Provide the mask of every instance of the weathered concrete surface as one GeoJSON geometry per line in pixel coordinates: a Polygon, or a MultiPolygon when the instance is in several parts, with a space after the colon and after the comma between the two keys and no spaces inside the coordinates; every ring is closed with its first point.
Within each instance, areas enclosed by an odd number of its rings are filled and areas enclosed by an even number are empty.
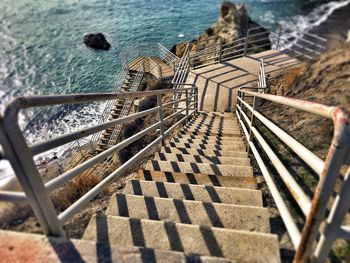
{"type": "Polygon", "coordinates": [[[240,142],[234,142],[233,141],[231,145],[227,145],[205,144],[193,143],[173,142],[169,141],[166,145],[166,146],[180,148],[190,148],[206,150],[210,150],[227,151],[245,151],[246,147],[244,143],[240,142]]]}
{"type": "Polygon", "coordinates": [[[142,219],[142,220],[123,217],[98,215],[100,216],[93,216],[84,235],[84,239],[95,240],[97,235],[100,241],[108,242],[115,245],[128,245],[145,247],[163,250],[178,251],[209,256],[224,257],[233,260],[245,262],[267,262],[271,263],[280,262],[278,238],[275,235],[237,230],[218,228],[210,228],[201,226],[150,220],[142,219]],[[102,225],[109,227],[99,227],[102,225]]]}
{"type": "Polygon", "coordinates": [[[156,153],[154,160],[168,161],[183,162],[187,162],[194,163],[192,162],[202,163],[213,164],[232,165],[249,166],[250,162],[249,158],[241,158],[227,157],[205,156],[197,155],[177,154],[156,153]]]}
{"type": "Polygon", "coordinates": [[[224,112],[226,110],[234,111],[236,102],[237,90],[241,87],[255,87],[256,85],[259,69],[260,58],[263,58],[265,63],[265,70],[266,74],[273,74],[277,71],[287,67],[293,66],[299,63],[296,59],[292,58],[287,55],[274,50],[267,51],[231,60],[197,69],[192,71],[187,78],[186,83],[192,83],[199,87],[199,110],[224,112]]]}
{"type": "Polygon", "coordinates": [[[223,125],[221,122],[201,121],[199,120],[195,120],[191,122],[185,127],[187,127],[194,126],[198,128],[205,128],[218,129],[222,129],[226,130],[229,129],[240,130],[240,125],[233,122],[230,124],[226,123],[226,121],[223,125]]]}
{"type": "Polygon", "coordinates": [[[243,157],[247,156],[247,152],[242,150],[238,151],[229,151],[209,150],[203,150],[199,148],[198,149],[192,148],[179,148],[164,146],[166,147],[162,147],[161,152],[164,153],[189,154],[192,155],[217,156],[220,157],[243,157]]]}
{"type": "Polygon", "coordinates": [[[180,131],[177,137],[167,142],[167,146],[162,147],[161,152],[156,154],[155,158],[147,163],[144,169],[139,171],[135,179],[128,182],[123,194],[119,193],[114,194],[107,210],[107,216],[98,215],[92,218],[84,235],[86,239],[103,241],[118,245],[138,246],[169,251],[178,251],[206,256],[222,257],[241,262],[279,262],[278,240],[276,235],[264,234],[270,232],[269,213],[267,209],[262,207],[262,196],[260,191],[248,189],[256,189],[257,184],[239,129],[231,114],[221,114],[221,118],[214,114],[200,113],[195,120],[180,131]],[[210,121],[206,124],[207,116],[211,116],[210,121]],[[215,119],[220,119],[220,123],[214,124],[215,119]],[[198,135],[203,131],[207,136],[198,135]]]}
{"type": "MultiPolygon", "coordinates": [[[[239,138],[235,138],[235,140],[230,140],[232,141],[226,140],[217,140],[215,139],[207,140],[199,138],[200,139],[192,139],[189,137],[185,138],[178,136],[180,137],[175,137],[170,140],[171,142],[180,143],[190,143],[203,144],[222,145],[230,145],[236,142],[238,142],[243,143],[243,139],[239,138]]],[[[235,137],[230,137],[233,138],[235,137]]]]}
{"type": "Polygon", "coordinates": [[[193,126],[189,127],[184,127],[181,129],[187,132],[193,132],[204,133],[221,134],[224,136],[232,136],[241,137],[241,131],[238,129],[218,129],[207,127],[200,127],[193,126]]]}
{"type": "Polygon", "coordinates": [[[182,128],[180,132],[180,133],[185,134],[201,136],[215,136],[232,137],[237,137],[241,138],[242,137],[241,133],[237,132],[231,133],[223,133],[220,131],[208,131],[206,130],[198,131],[194,129],[190,130],[185,128],[182,128]]]}
{"type": "Polygon", "coordinates": [[[246,206],[230,204],[225,204],[188,200],[154,197],[147,197],[135,195],[121,194],[117,194],[112,196],[110,204],[107,210],[107,215],[113,215],[134,218],[155,220],[196,225],[211,227],[216,227],[228,229],[232,229],[267,233],[270,231],[269,220],[269,213],[266,208],[251,206],[246,206]]]}
{"type": "Polygon", "coordinates": [[[90,263],[99,262],[141,263],[150,262],[167,262],[171,263],[186,262],[206,262],[210,263],[223,262],[233,262],[222,258],[205,257],[183,254],[185,253],[170,251],[164,251],[146,248],[131,246],[126,246],[122,244],[118,246],[111,246],[105,243],[98,243],[88,240],[77,240],[73,239],[69,240],[58,238],[48,237],[40,235],[14,232],[0,230],[0,262],[8,263],[13,262],[22,263],[32,262],[39,263],[64,262],[69,263],[73,262],[80,263],[86,262],[90,263]]]}
{"type": "Polygon", "coordinates": [[[252,189],[257,189],[257,182],[256,178],[252,177],[230,177],[211,175],[191,173],[180,173],[160,171],[140,170],[137,175],[136,179],[143,180],[152,181],[156,181],[174,183],[190,184],[203,185],[207,185],[239,188],[252,189]]]}
{"type": "Polygon", "coordinates": [[[150,160],[146,165],[146,169],[150,170],[159,171],[177,172],[184,173],[199,173],[216,175],[227,176],[232,176],[230,177],[238,176],[242,177],[246,176],[249,177],[253,176],[253,170],[251,166],[246,166],[224,165],[207,164],[199,163],[175,162],[154,160],[150,160]]]}
{"type": "Polygon", "coordinates": [[[124,194],[143,195],[141,196],[159,197],[183,200],[193,200],[207,202],[231,204],[250,206],[255,206],[262,207],[262,195],[260,190],[243,189],[228,187],[220,187],[205,185],[186,184],[138,180],[131,180],[128,181],[124,190],[124,194]]]}
{"type": "Polygon", "coordinates": [[[192,134],[184,134],[180,133],[174,138],[186,138],[196,140],[213,140],[218,141],[222,143],[226,141],[229,143],[235,141],[241,141],[243,140],[242,137],[235,137],[217,136],[209,136],[205,135],[201,136],[197,136],[192,134]]]}

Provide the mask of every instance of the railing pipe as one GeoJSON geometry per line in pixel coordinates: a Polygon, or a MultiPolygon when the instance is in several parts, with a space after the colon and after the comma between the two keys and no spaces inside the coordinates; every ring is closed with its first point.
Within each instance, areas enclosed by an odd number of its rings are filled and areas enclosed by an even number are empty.
{"type": "Polygon", "coordinates": [[[242,102],[252,113],[260,121],[271,131],[280,139],[291,149],[301,158],[320,176],[322,172],[324,165],[324,161],[322,160],[308,149],[306,147],[280,128],[257,111],[253,109],[250,105],[243,101],[242,102]]]}
{"type": "Polygon", "coordinates": [[[326,222],[326,225],[318,243],[317,247],[315,251],[315,257],[317,260],[317,262],[325,262],[326,259],[331,249],[331,247],[335,239],[340,238],[350,240],[350,231],[342,228],[343,221],[350,208],[350,168],[349,168],[345,177],[342,187],[333,204],[330,213],[326,222]]]}
{"type": "Polygon", "coordinates": [[[159,143],[163,138],[159,137],[144,148],[135,155],[121,166],[118,168],[90,190],[82,197],[60,214],[58,217],[60,223],[63,224],[69,220],[70,218],[84,207],[94,198],[107,186],[114,180],[132,167],[132,166],[139,158],[145,154],[149,153],[149,151],[159,143]]]}
{"type": "Polygon", "coordinates": [[[60,146],[78,139],[84,136],[85,137],[95,133],[117,125],[123,124],[128,122],[148,115],[158,111],[158,108],[153,108],[140,112],[136,113],[132,115],[122,117],[112,121],[107,122],[102,124],[98,124],[91,127],[81,129],[77,131],[73,132],[50,139],[44,142],[36,143],[30,146],[31,152],[35,155],[42,153],[56,147],[60,146]]]}
{"type": "Polygon", "coordinates": [[[48,182],[45,185],[48,190],[51,191],[61,186],[67,182],[85,171],[89,168],[98,163],[102,161],[115,152],[124,148],[139,139],[145,135],[149,132],[158,128],[161,122],[157,122],[138,133],[126,139],[114,146],[91,158],[85,162],[76,166],[72,169],[68,171],[48,182]]]}
{"type": "Polygon", "coordinates": [[[312,245],[315,240],[319,230],[320,225],[327,209],[327,205],[342,166],[347,160],[350,148],[350,116],[341,109],[339,108],[329,107],[333,109],[331,114],[334,124],[334,133],[333,140],[326,158],[325,165],[316,189],[314,196],[310,213],[307,218],[302,234],[301,242],[295,256],[295,262],[305,262],[308,258],[311,252],[312,245]]]}
{"type": "Polygon", "coordinates": [[[53,204],[43,184],[39,173],[34,162],[33,157],[20,129],[18,125],[18,109],[10,107],[5,109],[5,116],[4,120],[0,115],[0,141],[8,159],[25,193],[25,194],[32,206],[33,211],[44,230],[46,234],[54,236],[65,237],[65,233],[61,225],[58,220],[53,204]]]}
{"type": "Polygon", "coordinates": [[[162,98],[161,94],[158,94],[157,97],[157,102],[159,110],[158,111],[158,118],[160,125],[160,136],[162,139],[162,145],[165,145],[164,138],[164,118],[163,111],[162,98]]]}
{"type": "Polygon", "coordinates": [[[0,201],[5,202],[10,202],[21,203],[25,204],[29,203],[29,201],[26,196],[25,193],[21,192],[8,191],[4,190],[0,190],[0,201]]]}

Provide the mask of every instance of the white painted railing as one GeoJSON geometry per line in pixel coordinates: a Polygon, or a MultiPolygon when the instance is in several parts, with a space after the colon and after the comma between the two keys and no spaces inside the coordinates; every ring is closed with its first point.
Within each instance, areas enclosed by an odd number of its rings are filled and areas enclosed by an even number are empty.
{"type": "Polygon", "coordinates": [[[265,31],[261,26],[247,29],[247,35],[229,43],[223,43],[214,37],[209,38],[205,40],[189,43],[191,45],[196,45],[196,50],[190,54],[190,64],[192,68],[198,68],[228,60],[241,57],[264,50],[273,49],[289,53],[300,59],[311,59],[321,54],[321,52],[325,50],[326,39],[308,32],[300,32],[296,35],[286,34],[282,34],[282,28],[278,27],[277,32],[270,30],[265,31]]]}
{"type": "Polygon", "coordinates": [[[174,129],[193,116],[197,110],[196,87],[192,87],[186,88],[156,91],[120,93],[77,94],[49,96],[20,97],[13,100],[6,106],[4,117],[0,116],[0,143],[4,149],[0,152],[0,157],[9,161],[24,192],[20,193],[16,192],[0,191],[0,201],[10,201],[30,204],[38,220],[47,234],[55,236],[66,236],[62,225],[76,213],[85,206],[114,180],[133,167],[137,160],[143,157],[154,147],[163,142],[166,137],[172,133],[174,129]],[[153,108],[126,116],[55,137],[49,140],[34,144],[28,145],[18,124],[18,113],[22,108],[43,107],[65,104],[92,103],[109,100],[122,99],[132,99],[157,95],[158,104],[153,108]],[[106,150],[87,160],[44,184],[34,161],[34,156],[88,136],[98,133],[108,128],[123,124],[153,114],[157,114],[158,118],[157,122],[106,150]],[[159,129],[159,136],[125,163],[109,174],[84,195],[64,211],[57,215],[51,199],[49,193],[64,185],[97,164],[101,164],[106,159],[146,135],[159,129]],[[163,109],[179,103],[178,99],[164,104],[163,95],[174,93],[186,93],[186,106],[168,116],[164,116],[163,109]],[[165,124],[177,117],[182,117],[168,129],[165,124]]]}
{"type": "Polygon", "coordinates": [[[326,217],[327,205],[335,188],[336,181],[341,178],[340,171],[343,165],[350,165],[350,119],[349,114],[340,108],[327,106],[312,102],[255,92],[251,88],[238,90],[236,113],[248,143],[249,147],[255,158],[268,186],[270,192],[276,204],[296,251],[295,262],[306,262],[311,256],[318,262],[324,262],[328,255],[332,244],[338,238],[350,240],[349,226],[342,226],[343,220],[350,208],[350,168],[346,171],[342,182],[342,186],[332,206],[331,213],[326,217]],[[333,120],[334,126],[334,136],[326,160],[322,160],[258,110],[258,100],[263,100],[293,108],[333,120]],[[279,158],[279,153],[273,150],[257,126],[257,121],[281,141],[302,160],[311,169],[318,175],[319,180],[313,196],[309,196],[299,184],[297,180],[279,158]],[[272,164],[282,182],[301,210],[305,218],[303,229],[299,229],[294,216],[292,214],[277,185],[276,175],[272,175],[268,168],[269,164],[261,156],[266,155],[272,164]],[[326,225],[324,230],[320,227],[322,222],[326,225]],[[313,251],[313,246],[316,242],[317,248],[313,251]]]}

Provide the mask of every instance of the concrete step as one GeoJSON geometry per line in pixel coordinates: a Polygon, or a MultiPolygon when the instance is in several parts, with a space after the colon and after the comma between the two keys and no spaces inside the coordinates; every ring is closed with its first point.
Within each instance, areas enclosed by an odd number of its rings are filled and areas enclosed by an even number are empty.
{"type": "Polygon", "coordinates": [[[154,160],[149,160],[146,166],[146,170],[163,171],[173,172],[188,173],[197,173],[210,174],[224,176],[242,176],[240,177],[246,176],[248,177],[253,176],[253,171],[251,166],[244,166],[224,165],[220,165],[199,163],[177,162],[164,161],[154,160]]]}
{"type": "Polygon", "coordinates": [[[197,116],[198,117],[191,118],[191,122],[203,123],[207,123],[226,124],[238,124],[238,120],[236,119],[218,118],[213,117],[197,116]]]}
{"type": "Polygon", "coordinates": [[[262,207],[262,196],[261,191],[257,190],[235,188],[229,187],[219,187],[207,185],[184,184],[155,181],[135,180],[129,180],[124,189],[125,194],[139,195],[151,197],[159,197],[183,200],[191,200],[207,202],[231,204],[262,207]]]}
{"type": "Polygon", "coordinates": [[[238,124],[238,120],[236,119],[218,118],[206,117],[194,117],[196,118],[191,118],[190,123],[207,124],[225,125],[236,125],[238,124]]]}
{"type": "Polygon", "coordinates": [[[227,157],[205,156],[198,155],[178,154],[156,153],[154,160],[168,161],[183,162],[187,162],[194,163],[192,162],[200,163],[228,165],[235,165],[250,166],[250,159],[248,158],[241,158],[227,157]]]}
{"type": "Polygon", "coordinates": [[[241,132],[239,128],[223,128],[225,129],[220,128],[210,127],[206,127],[194,125],[190,126],[185,126],[182,128],[189,131],[206,132],[210,132],[221,133],[226,134],[224,133],[235,134],[240,134],[241,132]]]}
{"type": "Polygon", "coordinates": [[[234,205],[235,204],[225,204],[188,200],[184,200],[155,197],[148,197],[136,195],[116,194],[112,197],[106,213],[109,215],[113,215],[141,219],[146,219],[204,226],[213,227],[268,233],[270,232],[269,219],[269,213],[267,209],[262,207],[234,205]]]}
{"type": "Polygon", "coordinates": [[[97,240],[115,245],[125,245],[144,247],[168,251],[177,251],[199,255],[221,257],[242,262],[264,262],[275,263],[280,262],[279,247],[277,235],[219,228],[215,228],[177,223],[151,220],[141,219],[143,220],[114,216],[95,215],[91,219],[89,224],[84,234],[83,238],[87,240],[97,240]]]}
{"type": "Polygon", "coordinates": [[[226,130],[218,129],[205,128],[189,127],[183,127],[182,130],[189,132],[197,132],[206,133],[221,134],[225,135],[228,134],[239,135],[241,138],[241,131],[238,129],[224,129],[226,130]]]}
{"type": "Polygon", "coordinates": [[[203,130],[204,131],[197,131],[193,129],[191,130],[183,128],[180,131],[180,133],[184,134],[200,136],[215,136],[232,137],[237,137],[242,138],[242,134],[241,134],[237,132],[231,133],[224,133],[219,131],[217,132],[211,131],[211,132],[203,130]]]}
{"type": "Polygon", "coordinates": [[[222,141],[218,140],[209,140],[201,139],[201,137],[196,137],[199,139],[183,138],[179,137],[175,137],[170,140],[171,141],[177,143],[189,143],[202,144],[206,144],[225,145],[231,145],[237,142],[240,143],[244,143],[243,139],[242,139],[238,137],[230,137],[236,139],[236,140],[227,141],[227,140],[222,141]]]}
{"type": "Polygon", "coordinates": [[[252,177],[229,177],[212,175],[191,173],[179,173],[160,171],[143,170],[139,170],[137,174],[136,179],[141,180],[161,182],[176,183],[186,184],[205,185],[221,187],[229,187],[249,189],[257,189],[257,182],[256,178],[252,177]]]}
{"type": "Polygon", "coordinates": [[[199,111],[197,116],[201,116],[212,117],[220,118],[222,117],[230,119],[230,118],[233,119],[231,118],[236,118],[236,115],[234,113],[214,112],[209,112],[199,111]]]}
{"type": "Polygon", "coordinates": [[[179,142],[179,143],[169,141],[167,144],[166,142],[166,146],[178,148],[191,148],[204,150],[208,150],[227,151],[245,151],[246,149],[246,147],[244,143],[238,142],[234,142],[230,145],[224,145],[206,144],[186,143],[179,142]]]}
{"type": "MultiPolygon", "coordinates": [[[[159,250],[132,246],[115,246],[99,242],[88,240],[82,240],[57,238],[40,235],[0,230],[0,240],[1,262],[51,262],[55,263],[68,262],[110,262],[127,263],[131,262],[135,263],[154,262],[167,262],[171,263],[186,262],[227,263],[232,261],[226,259],[215,257],[208,257],[196,255],[191,255],[180,252],[159,250]]],[[[99,241],[98,237],[96,240],[99,241]]]]}
{"type": "Polygon", "coordinates": [[[200,128],[198,127],[204,128],[221,129],[235,129],[239,130],[240,128],[240,126],[236,123],[228,123],[224,122],[223,124],[221,123],[213,123],[209,122],[207,123],[203,123],[195,121],[196,122],[189,122],[187,125],[187,127],[192,126],[190,127],[195,127],[200,128]]]}
{"type": "Polygon", "coordinates": [[[230,142],[235,141],[241,141],[242,139],[242,137],[229,137],[217,135],[217,136],[195,135],[191,134],[179,133],[176,138],[187,139],[198,139],[209,140],[213,140],[222,142],[226,142],[226,141],[230,143],[230,142]]]}
{"type": "Polygon", "coordinates": [[[191,148],[179,148],[173,147],[165,146],[161,148],[161,152],[164,153],[186,154],[195,155],[211,156],[224,157],[240,157],[242,158],[247,157],[247,152],[242,150],[238,151],[228,151],[210,150],[206,150],[191,148]]]}

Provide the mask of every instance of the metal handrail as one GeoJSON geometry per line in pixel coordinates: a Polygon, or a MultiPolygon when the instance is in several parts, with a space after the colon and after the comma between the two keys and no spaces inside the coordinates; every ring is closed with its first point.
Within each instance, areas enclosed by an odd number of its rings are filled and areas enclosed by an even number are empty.
{"type": "Polygon", "coordinates": [[[190,59],[189,52],[190,44],[187,44],[183,55],[174,74],[172,81],[173,86],[174,84],[174,89],[176,89],[179,87],[178,83],[182,83],[181,84],[185,82],[189,72],[190,66],[190,59]]]}
{"type": "Polygon", "coordinates": [[[287,34],[282,35],[282,26],[278,27],[277,32],[270,30],[263,32],[259,32],[263,27],[258,26],[253,28],[248,28],[246,36],[228,43],[222,44],[221,42],[216,44],[216,38],[211,38],[208,40],[200,40],[196,42],[198,49],[190,54],[190,61],[191,67],[196,68],[207,66],[216,63],[231,59],[245,56],[249,53],[254,53],[255,50],[272,45],[276,50],[283,51],[288,51],[296,54],[300,57],[308,59],[312,59],[316,56],[320,55],[325,48],[326,39],[305,31],[298,32],[298,36],[291,36],[287,34]],[[269,43],[254,45],[251,44],[263,42],[261,41],[269,41],[269,43]]]}
{"type": "Polygon", "coordinates": [[[62,225],[89,202],[117,177],[125,173],[138,159],[146,154],[148,150],[164,140],[174,129],[187,120],[196,112],[197,96],[186,97],[187,101],[183,111],[174,113],[163,120],[163,105],[162,98],[165,94],[190,93],[196,94],[197,87],[192,86],[188,88],[152,91],[121,93],[117,94],[113,93],[81,94],[46,96],[32,96],[15,98],[6,106],[4,117],[0,116],[0,141],[5,153],[4,157],[9,160],[25,193],[16,194],[0,191],[0,200],[9,200],[30,203],[38,220],[47,234],[55,236],[65,236],[62,225]],[[99,124],[73,132],[65,134],[43,142],[28,145],[18,124],[18,114],[21,109],[36,107],[43,107],[62,104],[93,103],[101,101],[120,99],[129,99],[150,96],[158,96],[158,105],[151,109],[141,112],[132,114],[119,119],[99,124]],[[41,177],[33,159],[36,155],[63,145],[113,126],[123,124],[154,113],[158,113],[159,118],[156,123],[113,146],[109,149],[93,157],[45,184],[41,181],[41,177]],[[106,177],[71,206],[57,216],[48,192],[56,189],[96,164],[101,163],[104,159],[134,142],[150,132],[159,128],[161,132],[157,138],[128,161],[106,177]],[[165,122],[180,115],[185,110],[186,115],[169,128],[166,128],[165,122]]]}
{"type": "Polygon", "coordinates": [[[342,166],[350,163],[350,115],[342,109],[337,107],[331,107],[316,103],[295,99],[272,95],[241,89],[238,92],[236,113],[248,142],[249,146],[256,159],[283,220],[296,251],[295,262],[305,262],[310,255],[315,258],[317,262],[323,262],[327,256],[334,240],[340,237],[350,239],[350,234],[342,224],[342,220],[349,209],[350,205],[344,198],[349,197],[350,185],[350,167],[346,173],[345,179],[342,184],[342,190],[338,195],[332,207],[332,211],[326,221],[325,214],[329,200],[342,166]],[[334,126],[334,136],[326,160],[322,160],[282,129],[257,110],[257,98],[300,110],[333,120],[334,126]],[[312,200],[307,196],[257,129],[254,123],[256,118],[280,140],[284,143],[312,169],[319,175],[319,180],[312,200]],[[256,147],[253,137],[257,141],[272,163],[280,176],[306,217],[306,222],[301,233],[295,221],[292,216],[267,167],[256,147]],[[245,101],[246,96],[253,97],[252,105],[245,101]],[[323,233],[320,229],[321,222],[326,222],[326,227],[323,233]],[[316,251],[312,251],[313,242],[317,243],[316,251]],[[321,239],[317,241],[317,234],[321,231],[321,239]],[[251,118],[247,116],[246,111],[250,112],[251,118]]]}
{"type": "Polygon", "coordinates": [[[264,61],[262,57],[260,60],[259,72],[258,75],[258,79],[257,83],[258,91],[264,93],[266,88],[267,88],[266,79],[265,70],[264,61]]]}
{"type": "Polygon", "coordinates": [[[128,49],[122,51],[120,56],[124,59],[122,59],[123,67],[128,68],[129,63],[130,63],[134,60],[139,57],[146,56],[150,57],[155,56],[153,57],[158,57],[163,60],[163,61],[174,69],[175,69],[179,61],[179,58],[174,54],[162,45],[159,43],[155,44],[137,44],[133,45],[128,49]]]}

